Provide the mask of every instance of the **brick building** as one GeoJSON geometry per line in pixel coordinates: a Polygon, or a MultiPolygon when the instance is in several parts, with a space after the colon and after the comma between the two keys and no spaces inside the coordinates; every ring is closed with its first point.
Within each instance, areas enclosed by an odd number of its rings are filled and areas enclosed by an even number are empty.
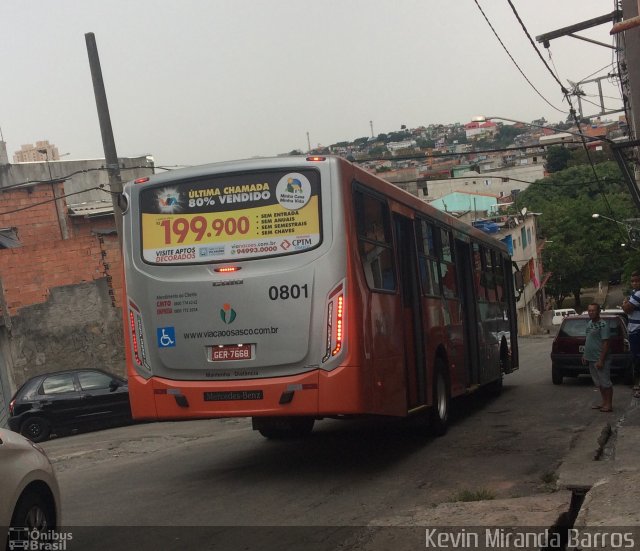
{"type": "MultiPolygon", "coordinates": [[[[122,293],[122,265],[121,254],[109,195],[99,188],[109,182],[103,159],[82,161],[60,161],[53,163],[0,164],[0,427],[6,424],[7,406],[11,395],[25,380],[38,373],[83,367],[98,367],[122,374],[124,367],[121,309],[122,293]]],[[[120,160],[123,180],[153,174],[153,165],[147,157],[120,160]]]]}

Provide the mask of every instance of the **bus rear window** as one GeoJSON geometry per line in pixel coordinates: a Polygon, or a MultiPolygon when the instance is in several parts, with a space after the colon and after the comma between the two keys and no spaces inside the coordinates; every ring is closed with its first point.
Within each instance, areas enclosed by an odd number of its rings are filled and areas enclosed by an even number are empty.
{"type": "Polygon", "coordinates": [[[145,262],[164,265],[245,260],[307,251],[320,245],[322,237],[321,231],[320,179],[318,171],[303,170],[215,175],[196,180],[178,181],[162,186],[142,190],[140,196],[142,256],[145,262]]]}

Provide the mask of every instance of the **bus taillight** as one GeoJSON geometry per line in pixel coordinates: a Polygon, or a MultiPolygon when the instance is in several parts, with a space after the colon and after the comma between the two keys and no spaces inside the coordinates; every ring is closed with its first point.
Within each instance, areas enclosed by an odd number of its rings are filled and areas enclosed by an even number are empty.
{"type": "Polygon", "coordinates": [[[337,307],[335,341],[335,346],[332,351],[332,356],[336,356],[342,347],[343,333],[343,325],[344,303],[344,295],[340,294],[337,299],[337,307]]]}
{"type": "Polygon", "coordinates": [[[344,335],[344,297],[343,284],[341,283],[329,296],[327,307],[327,323],[326,346],[325,354],[322,359],[323,363],[339,354],[342,348],[344,335]]]}
{"type": "Polygon", "coordinates": [[[129,316],[130,326],[133,348],[133,355],[137,364],[148,368],[146,364],[146,352],[142,326],[142,319],[140,314],[132,309],[129,309],[129,316]]]}

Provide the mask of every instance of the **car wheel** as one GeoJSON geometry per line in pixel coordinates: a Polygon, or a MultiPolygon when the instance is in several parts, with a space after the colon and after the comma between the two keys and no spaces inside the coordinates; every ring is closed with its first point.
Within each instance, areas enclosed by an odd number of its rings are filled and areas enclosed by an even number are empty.
{"type": "Polygon", "coordinates": [[[430,428],[432,433],[436,436],[442,436],[447,432],[448,426],[450,403],[450,394],[448,381],[445,364],[440,358],[436,362],[433,383],[433,404],[431,410],[430,428]]]}
{"type": "Polygon", "coordinates": [[[27,528],[30,532],[33,530],[42,531],[55,529],[56,525],[55,511],[48,500],[34,490],[27,490],[20,498],[13,513],[11,521],[11,527],[20,528],[27,528]]]}
{"type": "Polygon", "coordinates": [[[563,375],[561,371],[557,368],[556,367],[552,367],[552,381],[554,385],[561,385],[563,381],[563,375]]]}
{"type": "Polygon", "coordinates": [[[32,441],[37,443],[48,439],[51,431],[51,425],[49,421],[41,417],[34,416],[28,418],[22,423],[20,433],[32,441]]]}

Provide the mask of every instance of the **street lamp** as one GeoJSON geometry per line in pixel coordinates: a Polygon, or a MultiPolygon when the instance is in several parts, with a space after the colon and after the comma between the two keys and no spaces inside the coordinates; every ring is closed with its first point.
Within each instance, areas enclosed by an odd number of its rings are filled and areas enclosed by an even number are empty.
{"type": "MultiPolygon", "coordinates": [[[[625,228],[628,239],[630,243],[636,243],[640,238],[640,230],[627,222],[622,222],[598,213],[593,213],[592,216],[593,219],[597,219],[602,218],[608,220],[617,224],[625,228]]],[[[632,246],[632,248],[636,248],[632,246]]]]}

